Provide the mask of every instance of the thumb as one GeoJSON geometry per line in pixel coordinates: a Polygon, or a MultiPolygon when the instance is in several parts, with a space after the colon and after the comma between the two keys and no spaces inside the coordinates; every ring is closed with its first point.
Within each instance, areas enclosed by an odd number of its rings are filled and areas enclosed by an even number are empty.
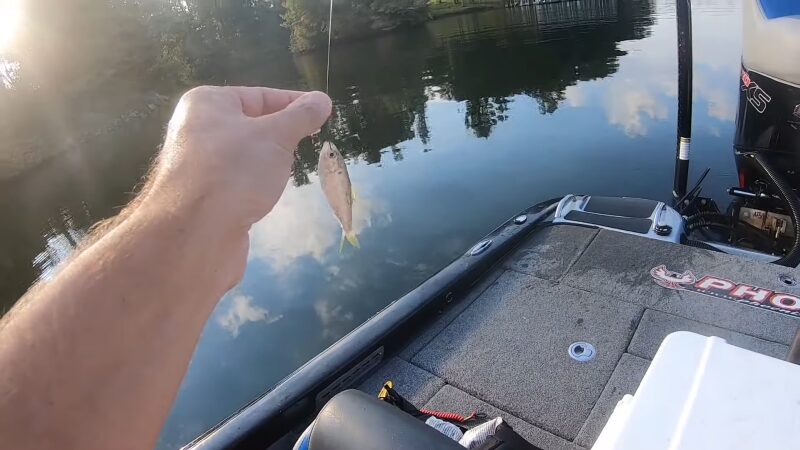
{"type": "Polygon", "coordinates": [[[293,150],[301,139],[319,130],[331,114],[332,106],[331,100],[327,94],[317,91],[304,94],[291,103],[284,109],[257,119],[260,127],[265,136],[285,148],[293,150]]]}

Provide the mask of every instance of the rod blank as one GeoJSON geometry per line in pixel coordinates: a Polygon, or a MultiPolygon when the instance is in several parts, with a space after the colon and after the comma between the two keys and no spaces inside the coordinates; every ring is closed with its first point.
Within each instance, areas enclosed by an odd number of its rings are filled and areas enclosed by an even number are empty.
{"type": "Polygon", "coordinates": [[[678,111],[676,157],[673,196],[678,199],[685,194],[687,189],[690,154],[692,111],[692,70],[693,66],[692,41],[691,0],[676,0],[676,10],[678,45],[678,111]]]}

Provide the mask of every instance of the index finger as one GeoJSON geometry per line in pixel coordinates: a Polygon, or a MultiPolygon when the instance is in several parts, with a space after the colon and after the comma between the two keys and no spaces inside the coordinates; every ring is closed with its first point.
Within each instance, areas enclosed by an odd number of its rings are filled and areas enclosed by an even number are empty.
{"type": "Polygon", "coordinates": [[[274,113],[283,109],[307,92],[300,91],[276,89],[264,87],[230,86],[225,88],[235,93],[241,102],[242,112],[249,117],[258,117],[274,113]]]}

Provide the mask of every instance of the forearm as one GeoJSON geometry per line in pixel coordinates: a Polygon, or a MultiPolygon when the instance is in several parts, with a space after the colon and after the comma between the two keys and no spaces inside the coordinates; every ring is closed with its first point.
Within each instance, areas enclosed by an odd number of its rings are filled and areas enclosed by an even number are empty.
{"type": "Polygon", "coordinates": [[[289,179],[297,141],[320,128],[331,112],[331,100],[324,94],[251,87],[200,87],[185,94],[176,106],[159,159],[143,197],[131,205],[106,232],[68,263],[54,279],[35,288],[0,322],[0,438],[3,448],[26,449],[152,449],[173,401],[203,327],[216,302],[243,274],[248,244],[248,228],[274,208],[289,179]]]}
{"type": "Polygon", "coordinates": [[[152,448],[180,384],[202,328],[218,300],[236,280],[244,265],[247,245],[247,228],[219,223],[224,217],[211,210],[206,198],[183,206],[143,202],[140,208],[78,256],[53,279],[24,298],[0,332],[0,435],[8,448],[121,448],[152,448]]]}

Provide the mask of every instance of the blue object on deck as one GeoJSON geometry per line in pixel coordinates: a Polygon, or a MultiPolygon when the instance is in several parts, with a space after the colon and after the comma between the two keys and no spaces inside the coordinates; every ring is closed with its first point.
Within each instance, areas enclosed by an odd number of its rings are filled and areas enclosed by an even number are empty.
{"type": "Polygon", "coordinates": [[[800,1],[796,0],[760,0],[761,9],[767,19],[772,19],[790,16],[800,15],[800,1]]]}

